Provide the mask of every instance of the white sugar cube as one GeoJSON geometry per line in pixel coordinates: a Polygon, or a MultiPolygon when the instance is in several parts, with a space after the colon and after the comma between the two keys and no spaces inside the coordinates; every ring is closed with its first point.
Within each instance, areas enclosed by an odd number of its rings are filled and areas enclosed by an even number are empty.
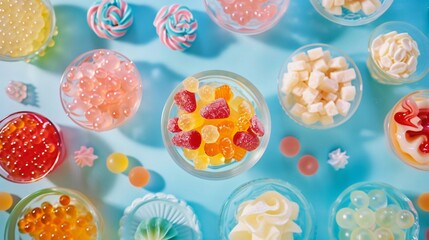
{"type": "Polygon", "coordinates": [[[376,5],[370,0],[363,0],[362,2],[361,0],[362,10],[366,15],[369,15],[375,12],[377,9],[376,5]]]}
{"type": "Polygon", "coordinates": [[[287,72],[289,73],[285,73],[283,77],[283,81],[282,92],[286,93],[290,93],[294,87],[299,81],[299,74],[296,72],[287,72]]]}
{"type": "Polygon", "coordinates": [[[340,6],[340,7],[344,5],[345,4],[345,0],[334,0],[334,5],[336,6],[340,6]]]}
{"type": "Polygon", "coordinates": [[[306,85],[304,84],[297,84],[292,90],[292,94],[294,94],[296,96],[301,97],[303,92],[306,88],[306,85]]]}
{"type": "Polygon", "coordinates": [[[295,72],[307,70],[307,67],[306,62],[301,60],[301,61],[292,62],[288,63],[287,69],[288,67],[288,72],[292,72],[293,71],[295,72]]]}
{"type": "Polygon", "coordinates": [[[310,73],[309,81],[308,82],[308,86],[314,89],[316,89],[320,84],[323,79],[324,79],[325,75],[325,74],[319,71],[314,71],[310,73]]]}
{"type": "Polygon", "coordinates": [[[351,11],[351,12],[355,13],[359,12],[362,8],[361,3],[358,1],[346,1],[344,5],[344,7],[351,11]]]}
{"type": "Polygon", "coordinates": [[[323,49],[320,47],[316,47],[318,48],[314,48],[307,51],[308,56],[310,60],[310,61],[314,61],[323,57],[324,55],[323,49]]]}
{"type": "Polygon", "coordinates": [[[299,74],[299,79],[302,81],[307,81],[309,78],[309,72],[307,71],[302,71],[298,72],[299,74]]]}
{"type": "Polygon", "coordinates": [[[346,116],[348,113],[350,109],[351,105],[351,103],[342,99],[338,99],[336,102],[336,106],[338,110],[338,111],[341,115],[346,116]]]}
{"type": "Polygon", "coordinates": [[[338,98],[337,94],[336,94],[329,92],[325,92],[323,93],[322,94],[322,98],[325,100],[329,102],[330,101],[334,101],[338,98]]]}
{"type": "Polygon", "coordinates": [[[324,109],[325,109],[327,115],[330,116],[334,116],[338,114],[338,110],[334,102],[332,101],[330,101],[324,105],[324,109]]]}
{"type": "Polygon", "coordinates": [[[329,62],[329,66],[331,69],[338,70],[344,70],[348,68],[348,65],[346,59],[343,57],[338,57],[331,59],[331,61],[329,62]]]}
{"type": "Polygon", "coordinates": [[[307,53],[302,52],[292,57],[292,61],[294,62],[301,61],[309,62],[309,59],[307,55],[305,54],[307,53]]]}
{"type": "Polygon", "coordinates": [[[290,111],[291,113],[292,114],[296,116],[300,116],[306,111],[307,111],[306,107],[299,103],[295,103],[291,109],[290,111]]]}
{"type": "Polygon", "coordinates": [[[332,116],[325,115],[320,117],[320,121],[324,126],[333,124],[334,122],[334,120],[332,116]]]}
{"type": "Polygon", "coordinates": [[[303,101],[307,104],[312,104],[316,98],[319,94],[319,91],[308,87],[303,91],[302,96],[303,101]]]}
{"type": "Polygon", "coordinates": [[[330,8],[325,8],[327,12],[334,15],[338,15],[338,16],[342,15],[342,7],[340,6],[334,6],[330,8]]]}
{"type": "Polygon", "coordinates": [[[319,59],[313,62],[313,70],[315,70],[326,73],[329,69],[329,65],[327,63],[324,58],[320,58],[322,59],[319,59]]]}
{"type": "Polygon", "coordinates": [[[323,104],[320,102],[319,102],[312,104],[308,105],[308,112],[312,113],[321,112],[323,111],[323,104]]]}
{"type": "Polygon", "coordinates": [[[328,63],[330,62],[332,58],[331,56],[331,52],[327,50],[323,52],[325,53],[324,54],[323,58],[327,64],[328,63]]]}
{"type": "Polygon", "coordinates": [[[351,81],[355,79],[356,79],[356,73],[354,69],[355,68],[348,68],[350,69],[339,71],[331,72],[330,74],[330,78],[335,81],[339,83],[351,81]]]}
{"type": "Polygon", "coordinates": [[[301,116],[301,118],[304,123],[309,125],[312,124],[316,123],[320,119],[318,114],[316,113],[304,112],[301,116]]]}
{"type": "Polygon", "coordinates": [[[322,0],[322,6],[325,8],[331,8],[334,4],[334,0],[322,0]]]}
{"type": "Polygon", "coordinates": [[[353,101],[353,98],[354,100],[356,94],[356,90],[355,86],[346,86],[341,88],[341,99],[348,101],[353,101]]]}
{"type": "Polygon", "coordinates": [[[327,92],[337,92],[338,90],[338,82],[330,79],[327,77],[325,77],[322,81],[319,86],[319,89],[324,91],[327,92]]]}

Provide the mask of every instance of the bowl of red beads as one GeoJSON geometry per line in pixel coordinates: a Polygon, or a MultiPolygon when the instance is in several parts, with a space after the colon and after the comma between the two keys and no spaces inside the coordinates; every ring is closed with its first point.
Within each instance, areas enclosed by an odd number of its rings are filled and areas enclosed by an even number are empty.
{"type": "Polygon", "coordinates": [[[4,239],[20,239],[24,240],[29,239],[70,239],[89,240],[102,239],[103,223],[101,216],[91,202],[82,194],[73,190],[61,188],[49,188],[35,192],[24,198],[15,206],[6,224],[4,239]]]}
{"type": "Polygon", "coordinates": [[[42,115],[32,112],[17,112],[8,116],[0,121],[0,176],[11,182],[20,183],[29,183],[37,181],[43,178],[51,172],[63,161],[65,154],[65,146],[64,146],[61,133],[54,123],[42,115]]]}
{"type": "Polygon", "coordinates": [[[266,148],[269,140],[271,126],[269,110],[262,95],[253,84],[243,77],[232,72],[213,70],[201,72],[187,78],[173,90],[164,107],[161,122],[162,133],[164,144],[174,161],[185,170],[195,176],[207,179],[226,179],[237,175],[249,169],[260,159],[266,148]]]}
{"type": "Polygon", "coordinates": [[[80,126],[87,129],[97,131],[106,131],[118,127],[122,125],[133,116],[138,109],[141,101],[142,91],[142,83],[140,75],[136,67],[133,62],[123,55],[115,51],[104,49],[99,49],[84,53],[76,58],[66,69],[62,77],[60,91],[60,95],[63,108],[70,119],[80,126]]]}
{"type": "Polygon", "coordinates": [[[289,4],[289,0],[204,0],[206,10],[213,21],[220,26],[230,31],[245,34],[258,34],[268,30],[276,25],[288,8],[289,4]]]}

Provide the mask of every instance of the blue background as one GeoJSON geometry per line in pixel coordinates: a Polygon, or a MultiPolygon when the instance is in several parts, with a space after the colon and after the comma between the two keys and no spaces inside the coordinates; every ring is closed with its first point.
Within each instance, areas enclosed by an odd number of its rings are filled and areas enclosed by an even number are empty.
{"type": "MultiPolygon", "coordinates": [[[[9,80],[21,81],[31,85],[33,98],[37,100],[36,106],[19,104],[8,99],[4,93],[0,94],[0,117],[19,110],[31,110],[45,115],[60,125],[64,133],[68,150],[68,158],[57,170],[46,179],[33,184],[19,185],[0,179],[0,191],[8,191],[22,198],[39,189],[54,186],[66,187],[78,190],[90,197],[102,213],[106,223],[104,239],[116,239],[119,222],[125,208],[135,199],[148,193],[161,191],[172,194],[187,201],[194,209],[201,223],[204,239],[218,239],[219,214],[223,203],[234,189],[250,180],[265,177],[282,179],[298,186],[316,210],[318,230],[317,239],[327,239],[327,223],[329,206],[347,186],[360,181],[382,181],[394,185],[406,194],[415,202],[418,194],[429,190],[429,173],[412,169],[399,161],[387,147],[383,131],[383,121],[390,108],[404,95],[414,90],[429,88],[428,77],[417,83],[404,86],[387,86],[378,84],[370,77],[365,62],[367,58],[367,43],[370,32],[378,25],[386,21],[397,20],[410,22],[429,35],[429,0],[396,0],[388,11],[373,23],[359,27],[343,27],[327,21],[316,12],[307,0],[292,0],[289,9],[276,27],[258,36],[244,36],[228,32],[215,25],[205,12],[202,0],[186,0],[176,1],[191,8],[199,23],[198,37],[192,48],[184,52],[174,52],[163,46],[157,38],[152,22],[158,9],[167,4],[173,4],[174,0],[150,1],[130,0],[135,16],[135,23],[125,37],[115,41],[101,40],[90,30],[86,22],[86,12],[92,1],[53,0],[59,31],[55,47],[49,50],[44,58],[31,63],[0,63],[0,89],[4,89],[9,80]],[[273,130],[270,142],[264,156],[252,169],[237,177],[223,181],[209,181],[196,178],[181,170],[172,160],[163,146],[160,131],[160,118],[163,105],[173,87],[188,75],[211,69],[229,70],[242,75],[252,81],[265,97],[271,112],[273,130]],[[362,102],[354,116],[342,126],[329,130],[310,130],[296,124],[283,113],[277,97],[277,76],[284,61],[290,53],[302,45],[317,42],[332,44],[348,53],[356,62],[363,76],[364,88],[362,102]],[[108,48],[121,52],[135,61],[144,79],[144,89],[142,105],[134,118],[121,128],[102,133],[88,132],[72,123],[63,112],[58,94],[61,75],[66,66],[77,56],[84,52],[96,48],[108,48]],[[152,171],[152,181],[146,189],[136,189],[129,184],[126,174],[114,175],[106,170],[104,158],[114,151],[122,152],[130,156],[134,164],[142,164],[152,171]],[[94,167],[81,169],[75,165],[71,154],[82,145],[93,146],[99,157],[94,167]],[[297,172],[297,160],[304,154],[312,154],[320,160],[320,168],[317,174],[311,177],[304,177],[297,172]],[[290,159],[282,156],[278,149],[280,140],[287,135],[293,135],[301,139],[302,149],[298,156],[290,159]],[[328,153],[338,147],[347,150],[350,162],[346,169],[337,172],[327,163],[328,153]]],[[[429,225],[429,213],[420,212],[421,238],[429,225]]],[[[0,211],[0,237],[4,234],[4,226],[9,214],[0,211]]]]}

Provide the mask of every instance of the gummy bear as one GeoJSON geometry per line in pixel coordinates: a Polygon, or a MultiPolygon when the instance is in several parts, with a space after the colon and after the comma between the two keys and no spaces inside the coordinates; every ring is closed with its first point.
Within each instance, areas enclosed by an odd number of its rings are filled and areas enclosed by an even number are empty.
{"type": "Polygon", "coordinates": [[[239,147],[243,148],[248,151],[252,151],[256,149],[259,146],[260,142],[259,138],[254,134],[250,132],[237,132],[234,136],[233,140],[235,145],[239,146],[239,147]]]}
{"type": "Polygon", "coordinates": [[[201,135],[198,131],[194,130],[190,130],[192,131],[184,132],[180,132],[173,136],[172,141],[173,144],[179,147],[181,147],[195,150],[199,148],[201,144],[202,140],[201,135]]]}
{"type": "Polygon", "coordinates": [[[201,100],[203,100],[205,102],[211,102],[215,100],[215,88],[213,86],[207,85],[203,85],[205,86],[200,87],[199,91],[198,89],[198,94],[201,100]]]}
{"type": "Polygon", "coordinates": [[[188,92],[196,93],[198,91],[199,85],[199,80],[194,77],[188,77],[182,82],[185,90],[190,91],[188,92]]]}
{"type": "Polygon", "coordinates": [[[211,103],[208,104],[200,110],[200,113],[203,118],[208,119],[221,119],[228,118],[230,114],[230,110],[228,105],[225,99],[221,98],[217,99],[211,103]]]}
{"type": "Polygon", "coordinates": [[[206,154],[211,157],[216,155],[220,153],[220,151],[219,144],[215,143],[206,143],[204,146],[204,150],[205,154],[206,154]]]}
{"type": "Polygon", "coordinates": [[[264,136],[265,130],[264,132],[264,127],[262,123],[258,118],[256,115],[252,117],[250,121],[250,126],[249,130],[253,133],[260,137],[264,136]]]}
{"type": "Polygon", "coordinates": [[[178,125],[178,122],[179,118],[175,117],[177,118],[173,118],[168,121],[167,130],[173,133],[174,133],[182,131],[178,125]]]}
{"type": "Polygon", "coordinates": [[[226,138],[221,139],[219,145],[222,155],[227,159],[232,159],[234,155],[234,148],[233,143],[230,138],[224,137],[226,138]]]}
{"type": "Polygon", "coordinates": [[[186,90],[182,90],[178,92],[177,92],[174,97],[174,101],[178,107],[178,108],[186,111],[189,113],[191,113],[195,111],[197,106],[196,105],[196,101],[195,94],[186,90]]]}
{"type": "Polygon", "coordinates": [[[215,98],[218,99],[222,98],[227,101],[229,101],[233,96],[232,90],[231,90],[230,86],[226,84],[216,88],[215,93],[215,98]]]}
{"type": "Polygon", "coordinates": [[[206,125],[201,129],[201,133],[203,140],[207,143],[215,143],[218,139],[220,135],[216,126],[210,125],[206,125]]]}

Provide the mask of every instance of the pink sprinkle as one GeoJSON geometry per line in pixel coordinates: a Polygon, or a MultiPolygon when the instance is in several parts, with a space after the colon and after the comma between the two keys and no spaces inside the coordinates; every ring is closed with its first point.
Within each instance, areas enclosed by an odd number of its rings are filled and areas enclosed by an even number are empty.
{"type": "Polygon", "coordinates": [[[306,176],[310,176],[314,175],[317,171],[319,167],[318,160],[314,157],[310,155],[305,155],[299,159],[298,166],[298,168],[302,175],[306,176]]]}
{"type": "Polygon", "coordinates": [[[280,143],[280,150],[284,156],[285,155],[287,157],[293,157],[297,155],[299,153],[300,149],[300,143],[298,139],[292,136],[288,136],[288,137],[283,138],[280,143]]]}

